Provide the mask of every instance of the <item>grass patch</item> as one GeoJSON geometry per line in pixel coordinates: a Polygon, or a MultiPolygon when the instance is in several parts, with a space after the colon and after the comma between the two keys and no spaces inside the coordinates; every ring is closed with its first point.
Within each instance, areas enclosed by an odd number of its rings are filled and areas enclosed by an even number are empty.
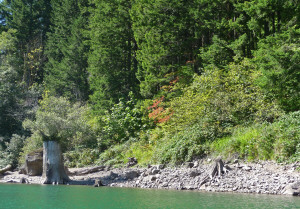
{"type": "Polygon", "coordinates": [[[271,123],[255,124],[249,127],[236,127],[233,132],[233,134],[229,137],[218,139],[209,144],[211,153],[225,156],[227,157],[233,154],[238,154],[239,157],[250,161],[258,159],[265,160],[275,160],[279,162],[294,162],[300,160],[300,111],[298,111],[284,116],[272,124],[271,123]]]}

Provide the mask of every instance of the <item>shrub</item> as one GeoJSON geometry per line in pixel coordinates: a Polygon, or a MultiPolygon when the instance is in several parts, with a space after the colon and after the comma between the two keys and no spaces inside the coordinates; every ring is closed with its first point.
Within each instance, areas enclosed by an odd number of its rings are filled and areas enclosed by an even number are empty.
{"type": "Polygon", "coordinates": [[[139,138],[139,140],[132,140],[130,146],[125,152],[124,158],[125,156],[124,162],[126,163],[128,162],[128,158],[133,157],[135,157],[137,160],[139,165],[145,166],[146,165],[150,163],[154,163],[154,161],[152,161],[153,153],[153,143],[152,145],[150,141],[149,143],[149,135],[148,137],[149,132],[141,132],[139,138]]]}
{"type": "Polygon", "coordinates": [[[43,141],[41,136],[37,133],[33,133],[30,137],[26,138],[24,142],[24,145],[20,153],[19,161],[19,165],[21,165],[25,163],[25,156],[30,153],[36,150],[43,148],[43,141]]]}
{"type": "Polygon", "coordinates": [[[112,165],[118,166],[123,165],[126,161],[125,152],[130,148],[130,144],[127,142],[128,143],[119,144],[111,147],[106,150],[102,153],[100,154],[99,159],[95,162],[98,164],[102,164],[111,166],[112,165]]]}
{"type": "Polygon", "coordinates": [[[111,108],[110,112],[106,112],[106,113],[101,119],[100,126],[100,135],[98,139],[99,146],[106,147],[119,143],[123,143],[127,141],[131,138],[137,137],[140,131],[148,129],[151,125],[149,120],[147,121],[143,118],[143,114],[139,108],[138,108],[136,99],[133,98],[133,94],[129,94],[130,100],[126,101],[121,100],[111,108]]]}
{"type": "Polygon", "coordinates": [[[158,141],[155,146],[155,152],[152,160],[162,163],[167,163],[176,164],[191,160],[195,157],[200,156],[204,154],[204,150],[202,146],[203,142],[206,133],[199,131],[199,126],[197,124],[185,130],[175,134],[174,136],[167,135],[163,138],[158,141]]]}
{"type": "Polygon", "coordinates": [[[300,138],[300,111],[296,111],[291,113],[284,116],[277,122],[272,125],[272,129],[274,130],[275,134],[274,133],[275,138],[274,149],[275,158],[279,161],[284,160],[294,160],[298,161],[300,160],[299,156],[300,138]]]}
{"type": "Polygon", "coordinates": [[[98,149],[82,148],[75,148],[75,150],[69,151],[65,153],[64,152],[65,165],[69,167],[83,167],[85,166],[94,164],[96,160],[97,160],[99,156],[99,152],[98,149]]]}
{"type": "Polygon", "coordinates": [[[26,137],[15,134],[13,134],[11,138],[9,144],[8,142],[7,150],[10,156],[10,160],[13,167],[16,167],[18,165],[18,161],[20,156],[20,153],[24,145],[25,138],[26,137]]]}
{"type": "MultiPolygon", "coordinates": [[[[207,150],[205,144],[230,135],[236,126],[245,126],[257,122],[272,121],[283,113],[276,104],[277,103],[268,100],[258,86],[254,84],[259,74],[248,60],[245,60],[239,64],[230,64],[227,70],[223,70],[216,68],[209,68],[199,76],[196,75],[192,84],[184,90],[182,96],[175,98],[170,101],[169,108],[173,113],[169,120],[164,123],[159,124],[155,131],[154,131],[150,140],[155,142],[154,158],[167,162],[177,163],[190,160],[195,156],[203,155],[207,150]]],[[[246,150],[242,150],[243,154],[248,156],[248,150],[252,148],[246,150]]],[[[237,145],[242,148],[246,149],[243,145],[237,145]]],[[[258,154],[252,154],[253,158],[258,154]]]]}
{"type": "Polygon", "coordinates": [[[244,127],[236,128],[232,135],[232,136],[217,140],[210,144],[211,150],[214,153],[223,153],[224,155],[228,155],[237,153],[240,157],[249,160],[259,159],[264,160],[276,160],[280,162],[285,161],[299,161],[300,159],[299,151],[300,143],[300,112],[298,111],[283,116],[272,124],[271,123],[255,124],[249,127],[244,127]]]}
{"type": "Polygon", "coordinates": [[[77,145],[84,147],[89,147],[97,145],[96,136],[89,124],[88,112],[89,110],[87,106],[82,106],[78,103],[72,104],[65,98],[48,97],[47,93],[43,99],[40,103],[39,109],[37,110],[35,120],[30,120],[28,119],[23,122],[23,126],[31,131],[36,137],[40,137],[44,140],[50,140],[59,141],[62,146],[63,150],[71,150],[77,145]]]}
{"type": "MultiPolygon", "coordinates": [[[[42,141],[53,140],[57,141],[61,144],[63,152],[69,151],[73,151],[76,153],[84,153],[88,158],[84,160],[84,156],[79,155],[70,159],[78,160],[81,162],[70,162],[70,164],[75,165],[90,164],[92,160],[87,160],[92,155],[89,153],[91,148],[95,148],[97,145],[96,135],[89,122],[89,109],[87,106],[83,106],[78,103],[71,104],[66,98],[49,97],[46,92],[42,101],[40,101],[40,105],[35,116],[35,120],[26,119],[23,123],[24,128],[28,129],[33,133],[30,137],[26,139],[24,148],[21,155],[20,162],[24,162],[25,155],[37,149],[42,147],[42,141]]],[[[96,159],[93,155],[92,159],[96,159]]]]}
{"type": "Polygon", "coordinates": [[[279,33],[261,40],[258,44],[258,50],[253,54],[255,55],[254,60],[262,74],[259,84],[269,97],[278,100],[282,108],[287,111],[298,111],[300,108],[300,84],[299,86],[300,76],[299,66],[300,64],[300,38],[300,29],[296,29],[293,26],[283,33],[279,33]]]}
{"type": "Polygon", "coordinates": [[[0,145],[0,168],[3,167],[7,166],[9,164],[13,166],[13,167],[17,167],[18,166],[18,162],[20,155],[21,150],[23,146],[25,138],[24,136],[16,135],[18,134],[13,134],[10,140],[4,144],[7,146],[3,147],[4,146],[0,145]]]}
{"type": "Polygon", "coordinates": [[[2,146],[0,144],[0,169],[3,168],[8,165],[11,164],[10,154],[5,150],[4,150],[2,146]]]}
{"type": "Polygon", "coordinates": [[[230,133],[230,129],[234,126],[253,122],[254,121],[261,121],[272,120],[282,114],[276,103],[266,99],[259,87],[254,84],[259,74],[255,71],[255,67],[246,60],[238,65],[234,64],[230,65],[228,72],[217,68],[209,69],[200,76],[195,76],[194,81],[191,86],[187,88],[182,96],[172,100],[170,107],[174,112],[169,122],[165,125],[169,131],[181,131],[194,124],[199,123],[203,124],[203,129],[208,129],[213,135],[209,137],[213,139],[221,137],[230,133]],[[215,131],[211,132],[212,128],[215,131]]]}

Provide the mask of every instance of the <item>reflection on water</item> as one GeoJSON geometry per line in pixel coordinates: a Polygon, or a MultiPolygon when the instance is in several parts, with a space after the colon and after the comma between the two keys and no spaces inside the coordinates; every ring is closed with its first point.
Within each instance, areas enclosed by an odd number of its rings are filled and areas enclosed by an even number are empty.
{"type": "Polygon", "coordinates": [[[98,188],[81,186],[24,185],[0,184],[0,208],[5,209],[28,208],[32,209],[36,208],[47,209],[88,208],[86,209],[99,208],[131,208],[129,209],[138,208],[202,208],[220,209],[227,208],[254,208],[252,209],[265,208],[280,209],[285,208],[289,209],[300,208],[300,198],[287,196],[261,195],[238,194],[224,193],[211,193],[183,191],[153,190],[139,189],[112,188],[104,187],[98,188]]]}

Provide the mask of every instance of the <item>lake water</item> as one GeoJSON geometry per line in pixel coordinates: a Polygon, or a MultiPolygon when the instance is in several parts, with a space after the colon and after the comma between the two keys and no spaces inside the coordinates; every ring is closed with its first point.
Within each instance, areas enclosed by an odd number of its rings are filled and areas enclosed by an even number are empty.
{"type": "Polygon", "coordinates": [[[0,184],[0,209],[17,209],[21,208],[36,209],[73,209],[113,208],[127,208],[132,209],[136,208],[140,209],[145,208],[155,209],[160,208],[173,208],[171,209],[181,208],[185,209],[190,208],[202,208],[221,209],[228,208],[232,209],[237,208],[250,208],[257,209],[262,208],[281,209],[285,208],[289,209],[300,208],[300,197],[265,195],[234,194],[230,193],[213,193],[186,191],[155,190],[145,189],[112,188],[106,187],[97,188],[85,186],[68,186],[36,185],[30,185],[0,184]]]}

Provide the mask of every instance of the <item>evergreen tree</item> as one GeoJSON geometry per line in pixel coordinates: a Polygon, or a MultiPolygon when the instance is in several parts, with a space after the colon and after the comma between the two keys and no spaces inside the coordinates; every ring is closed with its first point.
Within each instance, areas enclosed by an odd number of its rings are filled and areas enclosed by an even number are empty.
{"type": "Polygon", "coordinates": [[[133,22],[133,26],[134,34],[138,44],[139,49],[137,53],[137,58],[140,63],[137,76],[141,83],[140,87],[142,95],[146,97],[152,97],[161,87],[174,78],[174,73],[178,72],[181,66],[185,64],[188,61],[193,61],[195,57],[195,50],[198,46],[193,46],[192,42],[194,42],[194,27],[188,11],[189,5],[193,1],[153,1],[151,2],[145,0],[141,1],[134,1],[134,3],[131,15],[133,22]]]}
{"type": "Polygon", "coordinates": [[[6,5],[4,1],[0,1],[0,33],[6,29],[7,27],[6,28],[7,22],[7,18],[9,17],[9,13],[7,11],[6,5]]]}
{"type": "Polygon", "coordinates": [[[254,61],[255,61],[259,69],[262,73],[260,80],[260,84],[269,97],[278,100],[284,110],[289,111],[296,111],[300,110],[300,73],[299,69],[300,63],[300,29],[290,28],[289,30],[266,38],[262,40],[258,43],[259,49],[254,53],[255,57],[254,61]]]}
{"type": "Polygon", "coordinates": [[[233,5],[231,1],[211,0],[198,0],[180,1],[174,0],[170,1],[164,0],[155,0],[150,2],[146,0],[138,1],[134,1],[134,5],[131,14],[133,25],[134,34],[138,44],[138,49],[137,57],[140,64],[137,75],[141,83],[141,92],[144,97],[152,97],[160,90],[162,86],[173,80],[177,76],[181,77],[190,76],[193,72],[200,73],[199,67],[203,64],[199,56],[199,48],[207,46],[212,43],[212,37],[217,34],[219,38],[229,40],[234,40],[234,34],[229,24],[229,20],[234,18],[233,5]]]}
{"type": "Polygon", "coordinates": [[[91,99],[95,106],[95,110],[99,111],[110,108],[113,103],[117,103],[119,99],[128,95],[130,91],[137,92],[137,86],[138,82],[135,75],[137,69],[136,52],[137,46],[133,35],[132,24],[129,13],[131,6],[131,1],[123,0],[94,0],[95,7],[90,18],[90,22],[89,26],[90,32],[89,34],[90,38],[91,52],[89,56],[89,65],[90,81],[93,92],[91,99]]]}
{"type": "Polygon", "coordinates": [[[9,138],[12,134],[17,132],[20,128],[21,124],[20,117],[20,110],[19,106],[21,98],[21,89],[18,81],[18,77],[15,66],[13,64],[15,60],[14,54],[16,50],[15,45],[16,39],[14,35],[16,31],[11,29],[6,32],[2,32],[0,35],[0,143],[2,142],[1,138],[4,137],[9,138]]]}
{"type": "Polygon", "coordinates": [[[44,0],[41,1],[37,0],[15,0],[13,1],[6,1],[6,5],[9,10],[8,12],[11,14],[11,18],[7,18],[7,24],[9,28],[16,29],[18,56],[19,74],[21,74],[24,83],[27,88],[31,86],[36,82],[41,83],[43,76],[43,66],[45,61],[45,57],[43,53],[46,38],[46,34],[49,28],[49,20],[51,9],[50,0],[44,0]]]}
{"type": "Polygon", "coordinates": [[[48,61],[46,65],[46,72],[45,81],[46,87],[53,95],[60,96],[65,96],[74,101],[85,101],[88,97],[88,84],[87,79],[88,75],[86,70],[87,64],[86,51],[88,50],[84,44],[85,39],[82,32],[87,23],[87,19],[86,14],[81,13],[80,6],[84,6],[87,4],[87,0],[77,0],[79,1],[68,0],[62,1],[56,0],[51,1],[53,11],[51,21],[52,22],[51,31],[48,35],[48,39],[46,49],[46,54],[48,58],[48,61]]]}

